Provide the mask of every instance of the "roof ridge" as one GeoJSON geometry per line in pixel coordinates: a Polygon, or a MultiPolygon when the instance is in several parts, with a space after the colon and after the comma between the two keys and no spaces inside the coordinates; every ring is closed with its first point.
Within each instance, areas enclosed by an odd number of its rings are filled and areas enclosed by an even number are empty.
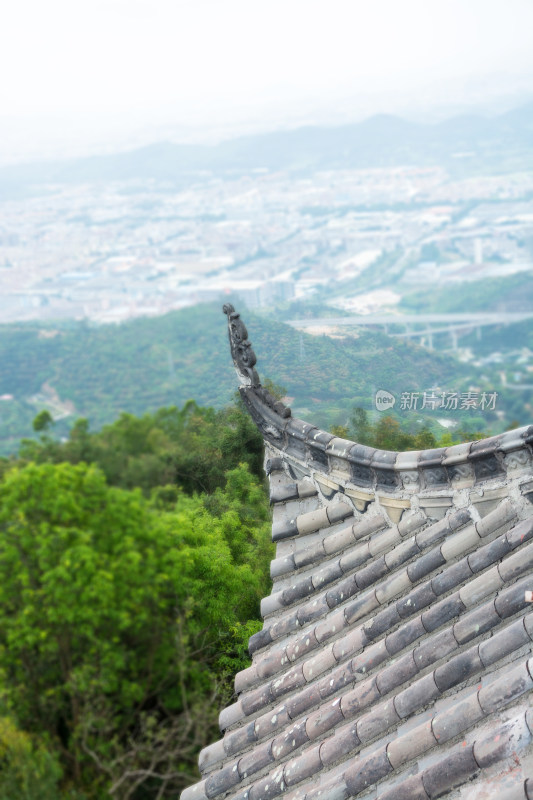
{"type": "Polygon", "coordinates": [[[514,429],[495,436],[447,447],[405,452],[381,450],[334,436],[292,416],[289,408],[274,398],[261,384],[255,366],[257,362],[246,327],[231,304],[225,304],[223,309],[228,318],[228,332],[233,362],[241,384],[240,392],[252,418],[267,441],[290,457],[302,458],[326,475],[338,473],[345,477],[356,487],[363,487],[388,492],[402,489],[411,493],[421,489],[436,489],[468,482],[472,485],[482,483],[532,463],[529,445],[533,445],[533,425],[514,429]]]}

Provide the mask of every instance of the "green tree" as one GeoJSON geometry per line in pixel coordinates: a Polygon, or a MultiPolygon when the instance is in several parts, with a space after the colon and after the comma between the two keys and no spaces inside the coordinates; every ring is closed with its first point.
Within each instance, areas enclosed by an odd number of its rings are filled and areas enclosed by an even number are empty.
{"type": "Polygon", "coordinates": [[[373,433],[371,424],[369,421],[367,411],[360,407],[354,408],[350,419],[350,423],[354,440],[363,445],[369,445],[372,443],[373,433]]]}
{"type": "Polygon", "coordinates": [[[59,787],[62,771],[57,758],[47,749],[45,745],[18,728],[14,720],[8,717],[0,717],[0,800],[50,800],[57,800],[64,796],[59,787]]]}
{"type": "Polygon", "coordinates": [[[47,736],[57,746],[67,778],[91,797],[141,798],[172,796],[196,775],[197,750],[215,735],[214,687],[224,684],[230,664],[242,664],[243,629],[258,616],[259,599],[265,593],[266,565],[271,556],[263,490],[244,465],[227,474],[226,489],[217,492],[215,514],[210,511],[204,498],[180,495],[176,505],[167,497],[165,508],[143,497],[141,492],[109,487],[97,466],[63,464],[26,465],[6,472],[0,485],[0,671],[5,707],[27,733],[47,736]]]}
{"type": "Polygon", "coordinates": [[[34,419],[32,424],[34,431],[38,432],[47,431],[53,424],[53,418],[48,410],[42,410],[34,419]]]}

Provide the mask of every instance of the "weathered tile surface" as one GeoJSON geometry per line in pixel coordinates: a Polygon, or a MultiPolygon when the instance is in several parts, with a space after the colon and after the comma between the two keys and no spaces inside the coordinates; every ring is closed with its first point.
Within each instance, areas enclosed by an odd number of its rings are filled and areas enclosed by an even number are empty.
{"type": "MultiPolygon", "coordinates": [[[[340,439],[292,417],[287,409],[266,395],[253,368],[241,361],[241,346],[230,336],[233,359],[242,383],[242,399],[265,438],[276,556],[271,565],[272,594],[263,601],[264,629],[250,638],[251,666],[235,676],[237,701],[220,713],[221,740],[203,750],[199,762],[203,780],[182,792],[182,800],[268,800],[277,796],[289,800],[423,800],[456,795],[456,787],[472,786],[465,798],[501,796],[533,797],[531,730],[533,719],[527,700],[533,687],[533,608],[524,598],[533,587],[533,474],[512,466],[523,448],[525,465],[532,463],[533,425],[483,441],[436,450],[402,454],[380,451],[340,439]]],[[[230,330],[239,331],[239,316],[229,307],[230,330]]]]}

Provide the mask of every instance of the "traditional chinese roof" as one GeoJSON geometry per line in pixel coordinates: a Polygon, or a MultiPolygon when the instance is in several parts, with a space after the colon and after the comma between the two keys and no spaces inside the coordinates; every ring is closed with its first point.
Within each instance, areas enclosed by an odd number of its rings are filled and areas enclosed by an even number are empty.
{"type": "Polygon", "coordinates": [[[283,795],[284,800],[424,800],[438,798],[533,800],[533,713],[530,707],[533,669],[533,607],[526,603],[525,591],[533,588],[533,425],[480,441],[418,452],[381,451],[339,438],[291,416],[290,410],[272,398],[260,384],[247,331],[237,312],[226,305],[232,356],[241,384],[241,396],[264,438],[273,512],[272,536],[278,547],[271,565],[272,593],[262,601],[263,629],[249,640],[252,665],[235,676],[237,702],[220,712],[221,740],[203,750],[199,760],[203,780],[182,792],[182,800],[266,800],[283,795]]]}

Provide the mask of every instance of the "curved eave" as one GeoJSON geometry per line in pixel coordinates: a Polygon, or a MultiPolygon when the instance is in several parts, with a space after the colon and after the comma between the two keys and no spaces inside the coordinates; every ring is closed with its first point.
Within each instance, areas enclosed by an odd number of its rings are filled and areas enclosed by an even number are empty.
{"type": "Polygon", "coordinates": [[[510,472],[514,476],[519,471],[529,467],[532,463],[533,425],[512,430],[493,437],[443,448],[403,452],[375,449],[350,440],[339,438],[297,418],[280,416],[264,399],[265,391],[259,386],[243,386],[239,391],[252,418],[268,444],[286,458],[310,469],[326,478],[334,478],[363,491],[414,494],[426,490],[452,489],[475,485],[494,479],[505,479],[510,472]]]}

